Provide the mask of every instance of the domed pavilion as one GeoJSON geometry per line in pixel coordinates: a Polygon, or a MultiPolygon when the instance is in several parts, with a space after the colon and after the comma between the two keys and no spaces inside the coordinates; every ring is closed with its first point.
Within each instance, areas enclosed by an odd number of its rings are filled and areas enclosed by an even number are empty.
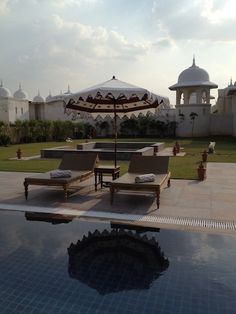
{"type": "Polygon", "coordinates": [[[211,98],[210,93],[210,89],[217,88],[217,84],[210,81],[208,72],[205,70],[197,66],[195,62],[195,58],[193,58],[192,66],[186,69],[181,72],[178,78],[178,82],[168,88],[176,91],[176,105],[185,104],[200,104],[205,103],[209,104],[211,98]]]}
{"type": "Polygon", "coordinates": [[[169,87],[170,90],[176,91],[176,119],[178,123],[177,134],[179,136],[205,136],[209,135],[210,129],[210,121],[211,107],[210,100],[214,98],[210,94],[210,90],[218,87],[216,83],[211,82],[207,71],[203,69],[196,65],[195,58],[193,58],[193,62],[191,66],[180,73],[178,79],[177,83],[169,87]]]}

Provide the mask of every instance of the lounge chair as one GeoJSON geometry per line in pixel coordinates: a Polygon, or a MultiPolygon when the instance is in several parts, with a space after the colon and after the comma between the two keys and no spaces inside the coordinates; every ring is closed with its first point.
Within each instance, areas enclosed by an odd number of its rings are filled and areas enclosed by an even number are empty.
{"type": "Polygon", "coordinates": [[[65,153],[60,164],[58,168],[59,172],[65,170],[70,170],[70,177],[61,177],[51,178],[51,171],[30,177],[26,177],[24,181],[25,193],[25,198],[27,201],[28,195],[28,185],[55,186],[59,186],[63,187],[65,199],[69,198],[68,197],[68,189],[71,185],[73,183],[77,181],[81,182],[93,175],[93,173],[97,158],[97,154],[92,153],[82,154],[75,154],[65,153]]]}
{"type": "Polygon", "coordinates": [[[113,203],[114,193],[118,190],[133,190],[150,191],[156,193],[156,200],[157,208],[159,208],[160,202],[160,193],[166,186],[170,187],[170,173],[168,169],[169,161],[169,156],[147,156],[133,155],[133,156],[130,162],[128,172],[110,183],[110,198],[111,204],[113,203]],[[153,182],[135,183],[135,178],[140,175],[146,174],[151,173],[155,174],[155,178],[153,182]]]}

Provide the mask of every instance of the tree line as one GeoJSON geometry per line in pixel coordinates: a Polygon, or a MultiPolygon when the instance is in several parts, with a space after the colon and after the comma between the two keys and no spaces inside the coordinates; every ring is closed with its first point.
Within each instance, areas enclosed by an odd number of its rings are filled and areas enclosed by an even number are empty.
{"type": "Polygon", "coordinates": [[[86,138],[87,134],[91,134],[91,125],[87,123],[76,122],[66,121],[51,121],[33,120],[29,120],[21,121],[19,120],[14,123],[10,123],[10,124],[0,121],[0,145],[16,144],[23,143],[41,142],[56,141],[65,141],[66,138],[86,138]]]}
{"type": "MultiPolygon", "coordinates": [[[[114,129],[113,121],[106,121],[96,122],[95,125],[86,122],[62,121],[59,120],[55,121],[29,120],[22,121],[18,120],[14,123],[6,123],[0,120],[0,145],[5,146],[11,144],[15,144],[37,142],[60,141],[64,141],[68,138],[77,139],[84,139],[100,137],[113,137],[114,129]]],[[[175,133],[177,125],[175,121],[170,121],[163,122],[150,117],[144,116],[145,117],[131,118],[121,122],[118,131],[118,135],[121,137],[175,137],[175,133]]]]}

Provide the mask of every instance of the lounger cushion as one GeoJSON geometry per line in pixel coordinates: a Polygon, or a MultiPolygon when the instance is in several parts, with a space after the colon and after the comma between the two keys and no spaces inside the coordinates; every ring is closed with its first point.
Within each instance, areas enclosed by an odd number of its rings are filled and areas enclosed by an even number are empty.
{"type": "Polygon", "coordinates": [[[135,183],[138,183],[151,182],[155,181],[155,174],[151,173],[147,174],[145,174],[136,176],[135,179],[135,183]]]}
{"type": "Polygon", "coordinates": [[[137,183],[135,183],[135,178],[140,174],[136,173],[127,173],[125,174],[113,181],[111,181],[111,185],[115,187],[116,188],[133,189],[133,190],[141,188],[141,186],[146,186],[147,190],[150,188],[154,188],[158,186],[156,185],[161,185],[165,180],[167,175],[165,174],[163,174],[155,175],[155,180],[151,182],[137,183]]]}
{"type": "Polygon", "coordinates": [[[57,169],[50,172],[50,177],[53,178],[62,178],[71,177],[72,175],[72,171],[70,170],[61,170],[57,169]]]}

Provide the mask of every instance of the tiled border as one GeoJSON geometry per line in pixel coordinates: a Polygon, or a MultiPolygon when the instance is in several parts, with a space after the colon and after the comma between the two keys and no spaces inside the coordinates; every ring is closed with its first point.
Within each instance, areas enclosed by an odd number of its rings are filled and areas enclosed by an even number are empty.
{"type": "Polygon", "coordinates": [[[97,219],[105,221],[120,221],[139,225],[148,226],[152,223],[158,227],[162,225],[185,227],[190,227],[204,229],[210,229],[227,231],[234,232],[236,231],[236,221],[226,221],[216,220],[185,217],[158,216],[150,215],[145,215],[125,214],[97,211],[82,211],[73,209],[65,208],[40,207],[34,206],[17,205],[0,203],[0,209],[3,210],[19,211],[24,212],[47,213],[55,214],[63,216],[71,216],[81,218],[93,219],[97,219]]]}

